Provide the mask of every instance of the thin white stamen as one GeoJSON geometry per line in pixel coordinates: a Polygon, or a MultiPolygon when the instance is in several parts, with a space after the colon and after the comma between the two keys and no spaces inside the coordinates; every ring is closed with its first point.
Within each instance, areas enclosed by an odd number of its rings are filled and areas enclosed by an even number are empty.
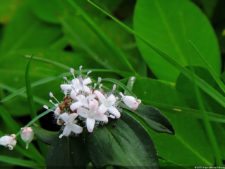
{"type": "Polygon", "coordinates": [[[54,96],[52,92],[49,92],[49,96],[54,99],[57,103],[59,103],[58,99],[54,96]]]}
{"type": "Polygon", "coordinates": [[[91,75],[92,71],[90,70],[88,71],[86,76],[89,76],[90,73],[91,75]]]}
{"type": "Polygon", "coordinates": [[[47,105],[43,105],[43,109],[44,107],[47,111],[49,108],[47,105]]]}
{"type": "Polygon", "coordinates": [[[117,87],[116,83],[115,85],[114,83],[112,90],[113,91],[115,91],[117,87]]]}
{"type": "Polygon", "coordinates": [[[55,106],[59,105],[58,104],[53,102],[50,98],[49,102],[55,106]]]}
{"type": "Polygon", "coordinates": [[[67,77],[63,77],[64,80],[68,83],[70,83],[67,77]]]}
{"type": "Polygon", "coordinates": [[[70,72],[72,75],[74,79],[75,77],[75,70],[72,68],[70,68],[70,72]]]}

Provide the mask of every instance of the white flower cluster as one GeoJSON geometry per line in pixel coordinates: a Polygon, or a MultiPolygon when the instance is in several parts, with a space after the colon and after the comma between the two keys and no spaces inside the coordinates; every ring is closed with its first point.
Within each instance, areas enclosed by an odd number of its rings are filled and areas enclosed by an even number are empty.
{"type": "MultiPolygon", "coordinates": [[[[114,85],[112,90],[108,92],[105,92],[101,83],[101,78],[98,78],[98,80],[95,84],[89,76],[90,71],[84,76],[81,75],[75,76],[74,69],[71,69],[70,71],[73,77],[71,81],[64,77],[65,83],[61,84],[60,87],[65,96],[62,102],[58,101],[50,91],[50,97],[54,99],[56,103],[51,100],[49,101],[55,105],[54,115],[57,119],[57,124],[63,126],[63,131],[59,137],[68,136],[72,133],[75,134],[79,134],[83,132],[83,127],[87,128],[88,132],[93,132],[95,126],[102,124],[108,123],[109,118],[114,119],[118,119],[121,115],[121,111],[120,102],[122,102],[129,108],[134,110],[137,109],[141,101],[132,96],[127,96],[121,93],[116,95],[116,85],[114,85]]],[[[47,108],[46,106],[43,107],[47,108]]]]}
{"type": "MultiPolygon", "coordinates": [[[[136,110],[141,102],[142,101],[132,96],[128,96],[121,93],[116,92],[116,85],[113,85],[113,89],[107,92],[103,90],[103,86],[101,83],[101,78],[99,78],[95,84],[89,76],[90,72],[88,72],[86,76],[82,76],[81,71],[82,67],[80,67],[79,75],[76,77],[73,68],[70,71],[73,77],[70,81],[65,77],[65,83],[61,84],[60,87],[66,97],[60,103],[50,91],[49,96],[54,99],[56,103],[51,100],[49,101],[55,106],[54,115],[57,120],[57,124],[63,126],[63,131],[60,135],[59,138],[73,134],[79,134],[83,132],[83,127],[87,128],[88,132],[93,132],[95,126],[108,123],[109,118],[114,119],[119,119],[121,116],[121,111],[123,107],[120,106],[122,101],[129,109],[136,110]]],[[[19,133],[15,134],[7,135],[0,137],[0,145],[4,146],[12,150],[16,146],[17,142],[16,138],[19,134],[22,140],[26,143],[26,148],[28,148],[29,143],[33,140],[34,134],[32,127],[23,127],[19,133]]],[[[44,108],[49,109],[45,105],[44,108]]]]}

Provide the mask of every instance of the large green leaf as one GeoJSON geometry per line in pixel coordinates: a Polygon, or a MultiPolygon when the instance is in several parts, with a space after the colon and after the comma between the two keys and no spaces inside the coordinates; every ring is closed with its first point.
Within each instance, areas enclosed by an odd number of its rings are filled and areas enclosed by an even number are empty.
{"type": "Polygon", "coordinates": [[[166,118],[160,111],[160,110],[151,106],[145,105],[142,104],[136,111],[137,115],[141,117],[145,122],[155,130],[158,132],[163,132],[167,133],[174,134],[174,130],[172,126],[168,120],[166,118]]]}
{"type": "Polygon", "coordinates": [[[140,168],[144,167],[153,169],[158,168],[156,153],[152,142],[150,137],[140,125],[136,122],[130,118],[123,114],[121,119],[117,121],[111,123],[101,128],[95,130],[94,133],[89,136],[87,140],[89,155],[90,153],[90,158],[93,164],[98,167],[103,167],[109,165],[124,167],[133,167],[140,168]]]}
{"type": "Polygon", "coordinates": [[[4,23],[8,22],[11,18],[12,16],[15,12],[18,7],[19,5],[20,7],[21,2],[22,2],[24,1],[10,0],[1,0],[0,11],[0,23],[4,23]]]}
{"type": "Polygon", "coordinates": [[[144,78],[137,78],[136,82],[134,85],[133,89],[140,99],[144,100],[145,103],[150,104],[158,105],[158,107],[167,117],[171,123],[175,131],[175,135],[174,136],[162,134],[157,134],[154,132],[152,132],[152,137],[159,155],[168,162],[178,165],[189,166],[198,165],[209,165],[213,164],[214,157],[210,152],[212,151],[206,135],[203,129],[200,121],[193,116],[191,111],[186,111],[176,107],[188,107],[184,102],[182,98],[176,90],[175,85],[157,80],[150,79],[144,78]]]}
{"type": "MultiPolygon", "coordinates": [[[[218,46],[215,35],[206,17],[202,14],[200,10],[189,1],[185,0],[173,0],[169,1],[165,0],[139,0],[136,5],[134,20],[134,28],[137,34],[143,37],[152,44],[175,59],[179,63],[184,66],[189,64],[207,67],[189,43],[190,40],[196,45],[204,59],[208,62],[217,74],[219,74],[221,65],[218,46]]],[[[179,73],[176,69],[159,55],[151,49],[142,41],[137,38],[137,44],[145,60],[156,76],[163,80],[175,81],[179,73]]]]}
{"type": "MultiPolygon", "coordinates": [[[[21,86],[21,84],[24,84],[24,75],[26,63],[25,61],[24,54],[34,54],[29,51],[34,48],[39,49],[39,51],[47,48],[54,43],[56,39],[60,37],[61,33],[60,32],[60,27],[43,23],[34,16],[30,10],[28,5],[24,3],[24,6],[20,8],[9,24],[5,27],[4,31],[4,35],[0,47],[0,75],[4,81],[4,82],[8,84],[12,84],[16,87],[21,86]],[[8,78],[6,75],[9,70],[12,78],[8,78]],[[20,50],[24,50],[23,52],[20,50]]],[[[40,71],[36,71],[31,73],[37,77],[41,75],[40,71]]]]}
{"type": "MultiPolygon", "coordinates": [[[[177,91],[181,94],[180,95],[185,101],[189,107],[196,108],[198,109],[199,107],[197,96],[195,92],[195,83],[187,78],[182,74],[180,74],[177,79],[176,86],[177,91]]],[[[201,90],[200,90],[203,97],[204,103],[204,105],[207,111],[211,111],[215,113],[225,114],[224,113],[225,109],[216,102],[211,97],[201,90]]],[[[192,67],[196,74],[203,79],[213,87],[221,93],[222,93],[212,76],[210,74],[208,70],[200,67],[192,67]]]]}
{"type": "Polygon", "coordinates": [[[56,138],[57,136],[58,138],[58,132],[49,131],[37,126],[32,126],[32,127],[34,131],[35,136],[41,141],[45,143],[45,144],[49,144],[49,145],[54,143],[54,142],[56,138]]]}
{"type": "Polygon", "coordinates": [[[67,15],[63,18],[61,20],[63,27],[66,36],[75,47],[78,46],[87,52],[88,56],[93,58],[97,62],[101,65],[107,68],[113,69],[117,69],[130,72],[135,72],[135,70],[132,66],[126,55],[120,48],[115,45],[111,39],[109,39],[105,32],[99,26],[99,22],[91,18],[88,13],[87,13],[79,6],[77,2],[70,0],[66,1],[71,5],[71,15],[67,15]]]}
{"type": "Polygon", "coordinates": [[[57,138],[56,137],[55,142],[52,146],[47,157],[47,169],[57,169],[66,168],[70,169],[77,168],[85,168],[89,159],[87,154],[86,152],[86,148],[84,145],[84,140],[81,138],[83,137],[64,137],[61,139],[57,138]]]}

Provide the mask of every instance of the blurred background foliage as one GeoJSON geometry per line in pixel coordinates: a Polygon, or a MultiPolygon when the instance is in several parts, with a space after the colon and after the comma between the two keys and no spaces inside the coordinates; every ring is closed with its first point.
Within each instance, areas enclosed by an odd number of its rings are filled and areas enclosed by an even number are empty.
{"type": "MultiPolygon", "coordinates": [[[[42,105],[47,104],[49,91],[55,92],[57,96],[62,96],[59,91],[59,86],[66,71],[71,67],[78,68],[81,64],[85,68],[94,70],[93,76],[112,77],[126,82],[128,77],[134,75],[138,78],[133,89],[134,93],[146,103],[158,107],[169,118],[175,129],[176,134],[173,136],[151,132],[160,160],[160,165],[166,168],[171,167],[187,168],[197,165],[223,165],[225,158],[225,134],[224,87],[225,77],[224,66],[225,44],[225,14],[224,10],[225,0],[151,0],[91,0],[98,6],[132,29],[140,36],[170,56],[186,69],[194,71],[196,75],[208,83],[211,88],[204,90],[195,86],[196,81],[188,79],[177,69],[152,49],[138,37],[124,29],[118,23],[85,0],[0,0],[0,107],[1,127],[0,134],[15,132],[30,120],[31,114],[26,97],[25,72],[29,54],[33,56],[29,73],[35,105],[35,109],[38,113],[42,112],[42,105]]],[[[22,143],[18,145],[14,151],[10,152],[1,148],[0,164],[3,168],[17,166],[32,168],[38,168],[43,165],[47,150],[47,146],[37,141],[26,151],[22,143]]],[[[57,130],[51,115],[40,120],[41,126],[49,130],[57,130]]]]}

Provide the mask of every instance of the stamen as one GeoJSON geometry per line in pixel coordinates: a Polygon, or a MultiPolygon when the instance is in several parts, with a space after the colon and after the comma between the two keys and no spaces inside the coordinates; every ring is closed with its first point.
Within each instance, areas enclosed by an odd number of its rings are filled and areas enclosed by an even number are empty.
{"type": "Polygon", "coordinates": [[[58,104],[53,102],[50,98],[49,102],[55,106],[58,106],[58,104]]]}
{"type": "Polygon", "coordinates": [[[82,77],[82,72],[83,66],[81,64],[79,67],[79,73],[78,71],[79,77],[82,77]]]}
{"type": "Polygon", "coordinates": [[[70,72],[72,75],[74,79],[75,77],[75,70],[72,68],[70,68],[70,72]]]}
{"type": "Polygon", "coordinates": [[[66,78],[68,77],[63,77],[64,80],[68,83],[70,83],[68,79],[66,78]]]}
{"type": "Polygon", "coordinates": [[[49,108],[47,105],[43,105],[43,109],[44,107],[47,111],[49,108]]]}
{"type": "Polygon", "coordinates": [[[79,67],[79,71],[82,71],[83,66],[81,64],[79,67]]]}
{"type": "Polygon", "coordinates": [[[124,96],[122,92],[119,93],[123,99],[124,96]]]}
{"type": "Polygon", "coordinates": [[[90,75],[89,74],[93,73],[92,72],[90,69],[87,73],[86,77],[90,75]]]}
{"type": "Polygon", "coordinates": [[[115,85],[114,83],[112,90],[113,91],[115,91],[117,87],[116,83],[115,85]]]}
{"type": "Polygon", "coordinates": [[[57,103],[59,103],[58,99],[54,96],[52,92],[49,92],[49,96],[54,99],[57,103]]]}

